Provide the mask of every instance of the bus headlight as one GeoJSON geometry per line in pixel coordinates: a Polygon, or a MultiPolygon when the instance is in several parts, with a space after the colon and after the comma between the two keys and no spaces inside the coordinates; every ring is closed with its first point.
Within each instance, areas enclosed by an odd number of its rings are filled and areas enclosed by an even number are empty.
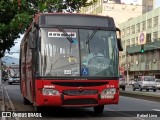
{"type": "Polygon", "coordinates": [[[45,95],[59,95],[59,91],[58,91],[54,89],[43,88],[42,90],[42,94],[45,95]]]}
{"type": "Polygon", "coordinates": [[[101,99],[108,99],[106,98],[113,99],[114,97],[115,92],[116,94],[116,89],[114,88],[106,88],[108,89],[104,89],[101,93],[101,99]]]}

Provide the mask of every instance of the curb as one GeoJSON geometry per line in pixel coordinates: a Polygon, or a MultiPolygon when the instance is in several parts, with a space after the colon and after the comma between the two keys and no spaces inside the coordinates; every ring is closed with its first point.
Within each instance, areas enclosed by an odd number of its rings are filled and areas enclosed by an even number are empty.
{"type": "MultiPolygon", "coordinates": [[[[1,111],[5,111],[5,107],[4,98],[5,100],[4,95],[3,86],[1,84],[0,86],[0,104],[1,102],[0,107],[1,111]]],[[[5,117],[1,117],[1,120],[6,120],[6,118],[5,117]]]]}
{"type": "Polygon", "coordinates": [[[159,102],[160,100],[160,96],[150,95],[151,94],[146,95],[142,93],[126,92],[124,92],[120,91],[120,96],[124,96],[129,97],[140,99],[152,101],[159,102]]]}

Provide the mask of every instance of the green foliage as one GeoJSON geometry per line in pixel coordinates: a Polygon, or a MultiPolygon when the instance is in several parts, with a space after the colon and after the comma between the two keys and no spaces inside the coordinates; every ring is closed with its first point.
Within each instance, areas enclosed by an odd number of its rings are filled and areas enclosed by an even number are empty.
{"type": "Polygon", "coordinates": [[[97,0],[92,0],[92,1],[88,3],[87,0],[66,0],[64,3],[63,0],[0,0],[0,58],[4,56],[6,50],[10,50],[10,49],[14,44],[14,40],[18,38],[19,38],[19,34],[23,34],[25,31],[29,26],[32,20],[33,16],[37,13],[46,11],[49,12],[62,12],[63,9],[67,9],[69,5],[72,11],[79,11],[81,7],[92,5],[97,0]],[[20,1],[20,4],[17,2],[20,1]]]}

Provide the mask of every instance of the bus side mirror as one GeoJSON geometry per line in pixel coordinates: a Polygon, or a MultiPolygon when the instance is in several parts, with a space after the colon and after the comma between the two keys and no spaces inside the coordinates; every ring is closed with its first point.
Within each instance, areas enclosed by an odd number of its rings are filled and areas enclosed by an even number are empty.
{"type": "Polygon", "coordinates": [[[35,41],[34,36],[32,32],[30,32],[29,35],[29,48],[31,49],[35,49],[36,45],[35,47],[35,41]]]}
{"type": "Polygon", "coordinates": [[[117,40],[117,44],[119,51],[123,51],[122,42],[121,44],[121,39],[118,38],[117,40]]]}
{"type": "Polygon", "coordinates": [[[118,28],[116,28],[117,41],[117,44],[119,51],[123,51],[123,49],[121,39],[121,30],[118,28]]]}

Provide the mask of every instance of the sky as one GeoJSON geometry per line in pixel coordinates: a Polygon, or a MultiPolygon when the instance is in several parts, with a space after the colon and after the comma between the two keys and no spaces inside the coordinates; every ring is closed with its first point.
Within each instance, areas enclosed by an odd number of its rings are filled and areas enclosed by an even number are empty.
{"type": "Polygon", "coordinates": [[[155,8],[156,8],[160,7],[160,0],[155,0],[155,8]]]}
{"type": "Polygon", "coordinates": [[[10,51],[12,54],[10,54],[6,53],[5,56],[11,56],[9,57],[19,58],[19,56],[20,44],[23,37],[23,35],[20,35],[20,38],[16,39],[15,42],[16,42],[14,46],[10,49],[10,51]],[[18,52],[16,53],[12,53],[13,52],[18,52]]]}

